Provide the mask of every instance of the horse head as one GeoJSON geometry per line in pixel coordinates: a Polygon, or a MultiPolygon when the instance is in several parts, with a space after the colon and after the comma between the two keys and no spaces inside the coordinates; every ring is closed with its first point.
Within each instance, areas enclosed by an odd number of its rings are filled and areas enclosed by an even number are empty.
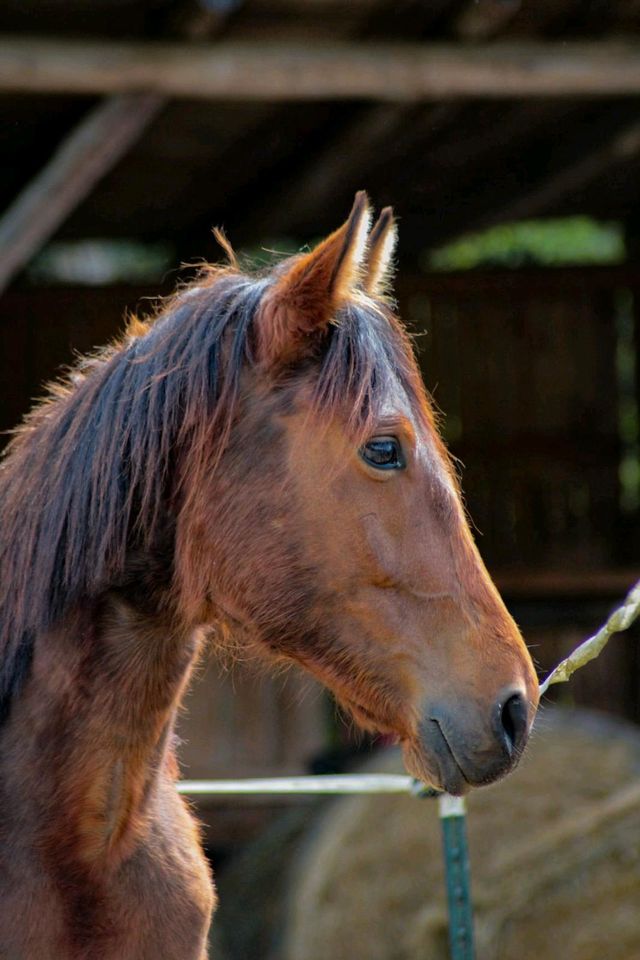
{"type": "Polygon", "coordinates": [[[386,295],[397,230],[391,210],[386,208],[372,230],[367,196],[359,193],[347,222],[310,252],[284,260],[265,277],[241,282],[258,284],[239,384],[237,408],[225,442],[194,466],[186,460],[183,470],[189,490],[178,519],[183,587],[200,604],[198,616],[206,621],[223,620],[269,659],[298,663],[326,685],[363,728],[396,737],[402,744],[407,768],[418,778],[455,794],[496,779],[514,767],[525,745],[538,701],[538,685],[529,653],[486,570],[469,530],[455,473],[440,438],[410,342],[386,295]]]}

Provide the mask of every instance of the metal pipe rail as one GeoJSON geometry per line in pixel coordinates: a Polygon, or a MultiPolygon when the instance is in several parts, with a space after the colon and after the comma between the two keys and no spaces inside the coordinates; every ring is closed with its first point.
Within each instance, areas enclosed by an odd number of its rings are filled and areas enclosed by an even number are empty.
{"type": "Polygon", "coordinates": [[[370,794],[406,794],[419,797],[437,797],[438,792],[407,775],[379,774],[341,774],[337,775],[318,775],[230,780],[184,780],[179,782],[177,786],[180,793],[188,795],[285,795],[292,794],[315,795],[370,794]]]}

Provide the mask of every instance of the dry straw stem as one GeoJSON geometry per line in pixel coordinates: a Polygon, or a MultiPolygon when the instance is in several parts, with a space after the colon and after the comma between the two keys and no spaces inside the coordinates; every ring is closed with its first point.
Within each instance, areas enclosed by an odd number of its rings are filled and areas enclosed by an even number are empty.
{"type": "Polygon", "coordinates": [[[544,694],[550,685],[568,681],[574,672],[599,656],[613,634],[628,629],[640,614],[640,580],[628,594],[624,603],[612,613],[607,621],[594,636],[590,637],[577,647],[567,658],[560,662],[540,686],[540,695],[544,694]]]}

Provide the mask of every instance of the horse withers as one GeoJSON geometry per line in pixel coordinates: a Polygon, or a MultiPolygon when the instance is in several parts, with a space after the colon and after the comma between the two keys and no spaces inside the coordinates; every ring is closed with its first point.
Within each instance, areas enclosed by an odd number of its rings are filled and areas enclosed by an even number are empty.
{"type": "Polygon", "coordinates": [[[407,335],[394,313],[387,292],[396,231],[388,208],[371,230],[367,196],[359,193],[347,222],[311,252],[285,260],[263,276],[247,276],[234,263],[208,270],[148,322],[132,321],[122,341],[81,362],[30,415],[12,441],[0,468],[0,824],[0,956],[25,960],[202,960],[213,898],[211,882],[190,813],[175,791],[174,720],[192,669],[212,632],[214,648],[233,648],[277,662],[297,663],[321,680],[363,728],[397,737],[412,775],[456,795],[508,773],[522,753],[537,704],[537,681],[525,644],[487,574],[469,532],[454,471],[441,442],[407,335]]]}

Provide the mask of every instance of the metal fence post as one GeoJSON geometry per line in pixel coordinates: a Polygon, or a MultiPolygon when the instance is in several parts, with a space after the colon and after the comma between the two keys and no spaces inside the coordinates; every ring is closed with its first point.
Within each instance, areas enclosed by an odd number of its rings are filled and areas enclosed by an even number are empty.
{"type": "Polygon", "coordinates": [[[465,802],[463,798],[442,794],[438,800],[442,829],[447,895],[449,915],[449,936],[451,960],[474,960],[475,952],[474,948],[473,917],[468,849],[466,829],[465,802]]]}

